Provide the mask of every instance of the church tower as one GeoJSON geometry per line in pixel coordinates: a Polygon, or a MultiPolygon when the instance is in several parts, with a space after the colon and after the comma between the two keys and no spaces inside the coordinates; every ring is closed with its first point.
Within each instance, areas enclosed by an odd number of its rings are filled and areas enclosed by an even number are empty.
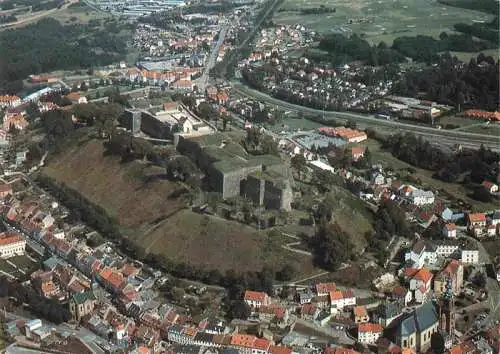
{"type": "Polygon", "coordinates": [[[443,293],[442,297],[439,301],[439,328],[443,335],[447,334],[452,336],[455,328],[455,321],[454,296],[453,292],[451,279],[447,279],[445,292],[443,293]]]}

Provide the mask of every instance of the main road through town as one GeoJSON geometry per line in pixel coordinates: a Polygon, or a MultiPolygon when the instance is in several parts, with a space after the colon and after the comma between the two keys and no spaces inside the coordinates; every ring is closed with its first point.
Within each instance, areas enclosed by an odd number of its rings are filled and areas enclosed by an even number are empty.
{"type": "Polygon", "coordinates": [[[259,91],[251,89],[243,84],[233,82],[232,85],[234,91],[243,96],[264,102],[289,111],[301,112],[307,114],[323,115],[327,119],[352,120],[361,125],[385,132],[409,132],[423,136],[431,141],[446,145],[461,144],[466,147],[476,148],[483,144],[493,150],[500,151],[500,136],[488,135],[452,130],[445,130],[424,126],[410,124],[398,121],[377,118],[373,115],[348,112],[344,112],[324,111],[294,104],[274,98],[259,91]]]}

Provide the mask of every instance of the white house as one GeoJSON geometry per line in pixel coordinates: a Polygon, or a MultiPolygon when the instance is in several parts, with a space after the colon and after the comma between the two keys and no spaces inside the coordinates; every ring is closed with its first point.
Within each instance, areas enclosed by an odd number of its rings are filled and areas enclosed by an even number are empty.
{"type": "Polygon", "coordinates": [[[476,249],[462,249],[461,252],[461,260],[463,264],[479,264],[479,251],[476,249]]]}
{"type": "Polygon", "coordinates": [[[437,255],[435,247],[433,244],[424,240],[418,240],[414,245],[411,250],[405,253],[405,261],[411,261],[414,268],[420,268],[427,264],[431,265],[436,263],[437,259],[437,255]]]}
{"type": "Polygon", "coordinates": [[[435,245],[435,251],[437,256],[440,257],[449,257],[460,249],[458,243],[452,242],[456,240],[444,240],[447,241],[452,241],[450,242],[445,242],[438,244],[435,245]]]}
{"type": "Polygon", "coordinates": [[[483,180],[482,185],[488,192],[494,194],[492,193],[496,193],[500,190],[499,189],[498,185],[490,181],[484,181],[483,180]]]}
{"type": "Polygon", "coordinates": [[[415,190],[410,193],[410,202],[415,205],[419,206],[422,205],[433,204],[435,200],[434,192],[430,191],[426,191],[418,189],[415,190]]]}
{"type": "Polygon", "coordinates": [[[338,290],[330,293],[330,308],[332,313],[342,309],[347,306],[356,306],[356,298],[352,290],[348,290],[342,291],[338,290]]]}
{"type": "Polygon", "coordinates": [[[264,292],[258,292],[254,291],[246,290],[244,296],[244,301],[248,306],[257,308],[261,306],[266,306],[270,304],[270,297],[264,292]]]}
{"type": "Polygon", "coordinates": [[[456,228],[456,224],[452,223],[448,223],[444,225],[442,232],[444,237],[451,238],[456,238],[457,236],[456,228]]]}
{"type": "Polygon", "coordinates": [[[4,232],[0,234],[0,258],[9,258],[16,255],[21,255],[25,253],[26,241],[19,235],[15,233],[10,233],[4,232]]]}
{"type": "Polygon", "coordinates": [[[365,344],[375,344],[383,332],[383,328],[380,324],[376,323],[360,323],[358,326],[358,342],[365,344]]]}

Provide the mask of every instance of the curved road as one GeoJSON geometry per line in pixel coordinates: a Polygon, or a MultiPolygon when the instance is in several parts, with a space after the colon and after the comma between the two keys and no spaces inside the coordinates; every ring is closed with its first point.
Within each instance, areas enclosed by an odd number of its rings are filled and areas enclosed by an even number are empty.
{"type": "Polygon", "coordinates": [[[424,136],[432,140],[437,140],[442,143],[454,144],[455,143],[460,143],[467,146],[478,146],[483,143],[494,150],[500,150],[500,137],[496,136],[459,131],[449,130],[441,130],[425,126],[421,126],[390,120],[386,120],[377,118],[373,115],[345,112],[324,111],[294,104],[274,98],[259,91],[251,89],[244,85],[239,83],[232,83],[234,91],[244,96],[262,101],[279,107],[288,110],[310,114],[324,115],[326,118],[351,120],[375,128],[391,129],[393,132],[398,130],[424,136]]]}

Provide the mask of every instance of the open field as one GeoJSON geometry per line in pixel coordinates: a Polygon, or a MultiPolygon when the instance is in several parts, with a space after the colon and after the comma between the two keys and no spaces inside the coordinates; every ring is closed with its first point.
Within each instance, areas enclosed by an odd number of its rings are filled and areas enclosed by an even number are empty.
{"type": "Polygon", "coordinates": [[[57,12],[48,16],[57,20],[63,24],[85,24],[92,20],[96,20],[109,19],[113,18],[111,15],[103,12],[98,12],[92,9],[83,3],[76,3],[63,10],[57,12]]]}
{"type": "Polygon", "coordinates": [[[431,177],[435,172],[417,168],[396,158],[390,152],[382,150],[379,142],[370,139],[360,144],[363,146],[367,146],[372,154],[374,163],[380,163],[386,167],[392,167],[395,172],[401,172],[402,177],[407,174],[407,169],[411,168],[416,171],[412,176],[412,178],[420,180],[422,188],[426,189],[430,189],[434,191],[443,192],[442,198],[447,199],[446,195],[452,196],[453,198],[462,200],[466,203],[472,205],[474,209],[480,211],[496,209],[498,206],[492,203],[484,203],[473,199],[468,196],[469,191],[463,186],[457,183],[448,183],[431,177]]]}
{"type": "Polygon", "coordinates": [[[331,0],[327,1],[315,0],[285,0],[279,10],[275,12],[273,22],[280,24],[302,24],[317,32],[326,33],[342,28],[360,34],[364,34],[366,39],[373,43],[384,41],[390,45],[395,37],[403,36],[428,35],[436,37],[443,31],[453,31],[453,25],[459,22],[484,21],[492,20],[492,16],[482,12],[458,8],[437,3],[435,0],[416,1],[410,0],[331,0]],[[330,9],[336,8],[335,13],[305,15],[300,13],[300,9],[313,8],[318,8],[322,5],[330,9]]]}
{"type": "Polygon", "coordinates": [[[265,264],[280,266],[286,263],[295,264],[302,274],[309,274],[313,269],[310,257],[297,255],[281,248],[284,237],[270,238],[266,231],[259,232],[255,229],[238,223],[211,216],[198,214],[184,208],[182,199],[172,194],[183,190],[180,184],[163,179],[164,171],[160,168],[137,162],[121,164],[118,157],[103,156],[104,150],[101,140],[81,141],[58,156],[51,159],[43,172],[77,190],[94,203],[101,205],[108,213],[116,218],[124,234],[149,251],[163,254],[173,260],[186,262],[209,269],[259,270],[265,264]]]}
{"type": "Polygon", "coordinates": [[[493,124],[485,125],[472,125],[468,127],[466,127],[462,129],[461,130],[473,133],[486,134],[494,136],[499,137],[499,144],[500,142],[500,125],[492,123],[493,124]]]}
{"type": "Polygon", "coordinates": [[[304,118],[287,117],[282,121],[278,124],[274,125],[266,125],[266,129],[267,128],[274,132],[283,132],[281,131],[289,132],[293,131],[302,130],[302,131],[316,129],[323,126],[320,124],[304,118]]]}

